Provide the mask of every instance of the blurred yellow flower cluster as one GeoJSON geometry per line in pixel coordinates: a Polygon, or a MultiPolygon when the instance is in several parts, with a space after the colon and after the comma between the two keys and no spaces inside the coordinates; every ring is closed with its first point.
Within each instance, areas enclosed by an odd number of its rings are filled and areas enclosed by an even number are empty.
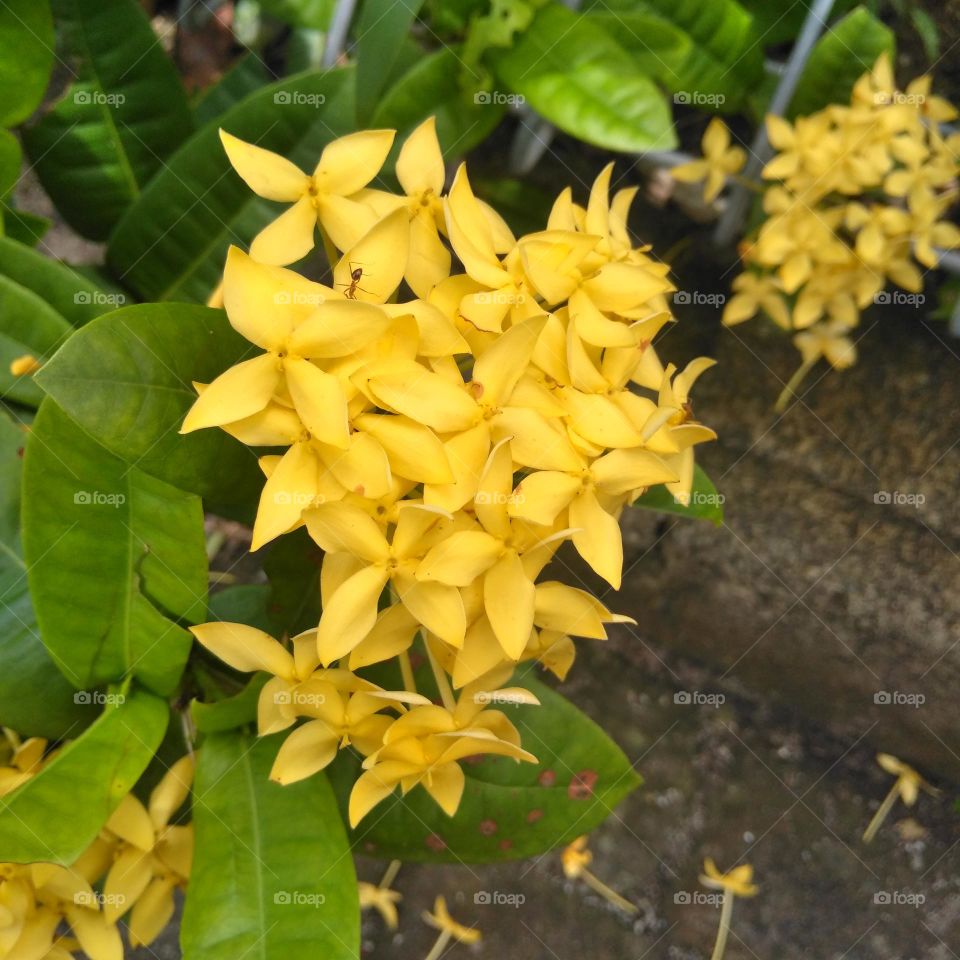
{"type": "MultiPolygon", "coordinates": [[[[924,286],[924,272],[938,266],[938,250],[960,247],[960,230],[944,218],[956,200],[960,133],[942,131],[939,124],[955,119],[958,111],[947,101],[931,94],[931,77],[921,76],[901,91],[896,86],[886,54],[855,85],[849,105],[833,104],[792,124],[778,116],[767,116],[767,134],[776,154],[762,170],[763,179],[772,182],[763,195],[765,218],[754,236],[743,244],[742,257],[747,270],[736,278],[722,319],[731,326],[763,312],[783,329],[795,331],[794,341],[807,367],[822,357],[838,370],[855,363],[857,352],[850,334],[859,322],[861,311],[875,302],[916,304],[924,286]],[[889,282],[908,294],[882,294],[889,282]]],[[[710,145],[716,150],[717,134],[710,135],[710,145]]]]}
{"type": "MultiPolygon", "coordinates": [[[[51,863],[0,863],[0,960],[68,960],[80,954],[94,960],[122,960],[124,952],[117,921],[126,915],[129,943],[134,947],[151,944],[174,914],[174,889],[185,887],[189,877],[193,850],[193,825],[170,825],[170,820],[186,800],[192,782],[193,758],[185,757],[172,766],[152,792],[147,807],[131,794],[125,797],[89,848],[70,867],[51,863]]],[[[21,742],[12,731],[4,730],[5,741],[0,744],[0,797],[10,793],[38,773],[55,755],[45,740],[34,738],[21,742]]]]}
{"type": "Polygon", "coordinates": [[[535,660],[563,678],[574,659],[573,636],[605,639],[607,624],[622,620],[586,591],[539,577],[566,540],[614,589],[620,586],[623,556],[618,514],[650,486],[663,483],[680,502],[689,502],[695,446],[716,436],[693,417],[690,389],[712,360],[695,359],[682,371],[662,363],[651,341],[670,318],[668,268],[631,242],[626,219],[635,189],[610,194],[611,165],[597,179],[583,208],[566,188],[557,198],[544,230],[516,238],[498,214],[475,195],[463,165],[444,196],[445,168],[432,117],[411,133],[395,160],[398,194],[370,187],[393,146],[394,131],[357,132],[328,144],[310,176],[285,159],[222,133],[234,169],[258,195],[292,205],[256,237],[248,254],[232,247],[225,266],[221,298],[230,322],[259,352],[198,389],[181,431],[219,427],[248,445],[276,449],[259,460],[266,478],[253,530],[253,549],[302,526],[325,553],[321,574],[322,615],[316,627],[287,643],[240,624],[212,623],[193,629],[198,641],[237,669],[271,674],[260,696],[259,733],[281,731],[306,718],[284,741],[271,776],[284,784],[314,774],[350,744],[365,758],[349,807],[353,824],[398,786],[405,792],[420,783],[448,814],[456,812],[464,786],[463,757],[492,753],[532,762],[513,725],[495,704],[537,703],[527,691],[503,687],[520,661],[535,660]],[[442,703],[432,704],[414,686],[409,650],[420,633],[442,703]],[[332,269],[328,286],[286,267],[312,249],[318,231],[332,269]],[[404,690],[386,690],[355,674],[362,667],[399,659],[404,690]]]}

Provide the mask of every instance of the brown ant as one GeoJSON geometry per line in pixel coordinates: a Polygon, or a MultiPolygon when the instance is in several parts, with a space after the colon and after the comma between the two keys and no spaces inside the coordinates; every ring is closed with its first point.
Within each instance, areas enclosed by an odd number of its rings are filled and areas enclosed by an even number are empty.
{"type": "Polygon", "coordinates": [[[363,271],[362,267],[356,267],[350,261],[350,276],[351,280],[349,284],[339,284],[348,287],[345,291],[345,295],[346,299],[357,300],[356,293],[358,291],[370,294],[358,285],[363,276],[363,271]]]}

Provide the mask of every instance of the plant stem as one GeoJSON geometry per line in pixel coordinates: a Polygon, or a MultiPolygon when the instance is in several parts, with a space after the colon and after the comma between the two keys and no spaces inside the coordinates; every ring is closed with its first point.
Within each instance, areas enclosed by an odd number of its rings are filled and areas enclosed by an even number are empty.
{"type": "Polygon", "coordinates": [[[427,653],[430,664],[444,707],[449,711],[453,712],[456,706],[456,701],[451,688],[446,674],[440,666],[431,648],[429,641],[425,641],[424,645],[427,653]]]}
{"type": "Polygon", "coordinates": [[[818,361],[821,357],[817,356],[808,361],[802,363],[792,376],[780,394],[777,400],[774,408],[777,413],[781,413],[785,409],[790,398],[794,396],[797,388],[812,368],[818,361]]]}
{"type": "Polygon", "coordinates": [[[713,952],[711,956],[711,960],[722,960],[730,928],[734,899],[734,893],[729,889],[725,889],[721,910],[720,920],[720,924],[713,952]]]}
{"type": "Polygon", "coordinates": [[[403,651],[398,657],[403,683],[405,688],[408,692],[415,693],[417,692],[412,666],[408,651],[403,651]]]}
{"type": "Polygon", "coordinates": [[[389,888],[395,879],[402,865],[402,861],[395,859],[388,866],[379,884],[380,889],[389,888]]]}
{"type": "Polygon", "coordinates": [[[892,808],[898,796],[898,792],[899,780],[891,788],[864,832],[862,839],[864,843],[870,843],[892,808]]]}
{"type": "Polygon", "coordinates": [[[638,912],[638,908],[600,880],[584,867],[580,872],[580,876],[591,888],[620,909],[628,913],[634,913],[638,912]]]}
{"type": "Polygon", "coordinates": [[[440,934],[432,949],[424,960],[438,960],[449,941],[451,937],[451,933],[444,929],[440,934]]]}

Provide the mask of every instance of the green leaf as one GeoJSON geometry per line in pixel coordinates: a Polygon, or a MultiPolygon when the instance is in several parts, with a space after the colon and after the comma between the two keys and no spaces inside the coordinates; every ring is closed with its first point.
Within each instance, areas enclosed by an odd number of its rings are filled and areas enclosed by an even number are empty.
{"type": "Polygon", "coordinates": [[[476,194],[496,209],[517,236],[542,230],[547,222],[554,198],[551,194],[526,180],[510,178],[489,179],[480,177],[470,180],[476,194]]]}
{"type": "Polygon", "coordinates": [[[180,678],[193,639],[175,620],[197,623],[205,617],[207,568],[201,503],[197,497],[160,482],[103,449],[47,397],[30,431],[25,457],[23,518],[23,542],[33,600],[44,641],[75,686],[89,688],[133,675],[158,693],[170,694],[180,678]]]}
{"type": "MultiPolygon", "coordinates": [[[[739,0],[741,4],[753,17],[756,31],[764,46],[768,48],[782,43],[795,40],[810,10],[809,6],[804,3],[785,5],[770,2],[770,0],[739,0]]],[[[835,16],[844,12],[855,4],[851,0],[837,0],[830,13],[835,16]]]]}
{"type": "Polygon", "coordinates": [[[108,244],[108,262],[120,280],[146,300],[182,300],[205,301],[220,281],[228,244],[246,245],[260,229],[283,212],[284,207],[258,198],[230,167],[219,139],[217,127],[291,159],[303,169],[313,169],[325,144],[350,130],[353,122],[352,72],[347,70],[297,75],[261,90],[237,104],[190,139],[169,161],[117,226],[108,244]]]}
{"type": "Polygon", "coordinates": [[[650,12],[616,13],[607,12],[602,6],[589,12],[588,19],[601,27],[621,45],[631,56],[636,67],[661,82],[667,84],[676,64],[681,63],[689,57],[693,49],[693,41],[687,33],[660,17],[650,12]]]}
{"type": "Polygon", "coordinates": [[[334,5],[334,0],[260,0],[259,5],[263,12],[295,27],[324,31],[328,28],[334,5]]]}
{"type": "Polygon", "coordinates": [[[502,104],[478,103],[473,94],[465,93],[458,81],[462,64],[456,50],[446,47],[421,58],[383,97],[370,122],[373,128],[396,128],[398,132],[394,155],[409,132],[430,115],[436,117],[438,138],[446,158],[462,155],[486,139],[499,122],[506,108],[502,104]]]}
{"type": "Polygon", "coordinates": [[[723,525],[724,515],[723,504],[725,499],[699,465],[695,465],[694,475],[689,505],[684,505],[676,500],[664,485],[658,485],[651,488],[634,502],[633,506],[677,515],[688,518],[708,520],[718,526],[723,525]]]}
{"type": "Polygon", "coordinates": [[[71,865],[90,845],[121,800],[131,789],[147,766],[163,737],[169,718],[169,708],[163,700],[142,690],[125,695],[121,693],[109,695],[102,716],[76,739],[63,748],[43,770],[14,792],[0,799],[0,861],[17,863],[53,862],[71,865]]]}
{"type": "Polygon", "coordinates": [[[46,256],[12,239],[0,237],[0,275],[7,277],[36,294],[73,326],[81,326],[93,318],[113,309],[122,301],[119,295],[108,292],[90,278],[77,272],[66,264],[46,256]]]}
{"type": "Polygon", "coordinates": [[[348,960],[359,956],[359,911],[355,871],[333,793],[322,774],[283,788],[268,779],[281,738],[256,739],[248,735],[229,733],[206,737],[199,753],[192,814],[196,838],[189,896],[186,901],[180,940],[185,960],[274,960],[348,960]]]}
{"type": "Polygon", "coordinates": [[[38,376],[38,380],[63,409],[106,448],[144,472],[177,487],[224,503],[243,503],[256,496],[263,484],[254,453],[219,429],[203,430],[183,436],[178,433],[183,417],[196,398],[191,381],[208,382],[255,350],[232,329],[223,312],[189,304],[135,304],[99,318],[77,332],[38,376]]]}
{"type": "Polygon", "coordinates": [[[0,398],[34,406],[38,405],[44,394],[32,375],[14,376],[10,371],[11,361],[30,354],[42,363],[52,356],[60,344],[71,332],[71,326],[37,294],[6,277],[0,276],[0,398]]]}
{"type": "Polygon", "coordinates": [[[737,109],[764,75],[762,40],[749,13],[735,0],[712,0],[708,3],[697,0],[591,0],[586,9],[614,16],[621,26],[614,36],[633,52],[643,49],[646,38],[641,31],[647,21],[632,19],[639,14],[658,17],[687,36],[690,42],[686,55],[662,62],[654,74],[673,94],[688,94],[682,101],[731,113],[737,109]]]}
{"type": "Polygon", "coordinates": [[[54,31],[49,2],[45,0],[4,0],[0,5],[0,89],[4,92],[0,103],[0,127],[11,127],[20,123],[32,113],[44,95],[53,63],[54,45],[54,31]]]}
{"type": "Polygon", "coordinates": [[[208,621],[214,620],[243,623],[270,633],[272,626],[268,608],[272,591],[268,584],[257,584],[238,584],[229,586],[210,596],[208,606],[208,621]]]}
{"type": "Polygon", "coordinates": [[[26,566],[22,558],[19,527],[23,455],[27,433],[3,413],[0,417],[0,664],[0,725],[10,727],[22,735],[61,738],[83,728],[93,719],[95,712],[91,706],[76,702],[73,688],[54,663],[41,640],[29,596],[26,566]]]}
{"type": "Polygon", "coordinates": [[[226,732],[254,723],[257,717],[257,709],[260,692],[270,677],[267,673],[256,673],[241,692],[226,698],[208,703],[195,700],[191,702],[191,716],[198,732],[205,734],[226,732]]]}
{"type": "Polygon", "coordinates": [[[0,220],[2,227],[0,239],[4,236],[14,241],[33,247],[37,246],[53,224],[49,218],[15,208],[4,202],[0,206],[0,220]]]}
{"type": "Polygon", "coordinates": [[[885,52],[893,59],[895,47],[894,33],[863,6],[858,6],[822,36],[810,54],[789,108],[789,116],[807,115],[816,112],[831,103],[848,103],[854,85],[859,77],[870,70],[880,55],[885,52]]]}
{"type": "Polygon", "coordinates": [[[219,81],[203,91],[194,104],[194,116],[199,127],[215,120],[236,104],[271,81],[272,78],[262,60],[255,53],[247,53],[238,59],[222,77],[219,81]]]}
{"type": "MultiPolygon", "coordinates": [[[[504,711],[520,731],[523,747],[538,757],[539,764],[518,763],[503,757],[485,757],[474,763],[462,763],[467,782],[459,811],[450,819],[419,786],[404,797],[395,794],[376,807],[351,835],[358,850],[380,857],[414,861],[489,862],[532,857],[566,844],[595,828],[641,780],[622,751],[599,726],[559,694],[521,670],[514,682],[532,691],[541,700],[541,706],[492,705],[504,711]]],[[[328,771],[344,810],[351,787],[361,771],[358,758],[343,751],[328,771]]]]}
{"type": "Polygon", "coordinates": [[[531,25],[508,51],[491,51],[488,55],[498,81],[526,99],[530,106],[565,132],[605,149],[635,152],[670,149],[676,145],[669,106],[652,80],[635,66],[629,54],[589,17],[572,12],[560,4],[551,4],[540,9],[531,25]]]}
{"type": "Polygon", "coordinates": [[[400,39],[408,34],[425,0],[364,0],[356,30],[357,39],[356,112],[358,121],[363,127],[373,114],[384,90],[392,67],[399,53],[400,39]]]}
{"type": "Polygon", "coordinates": [[[267,608],[272,627],[269,631],[277,637],[285,633],[292,636],[318,625],[321,611],[319,579],[323,553],[302,528],[275,541],[270,547],[264,560],[264,569],[270,582],[271,591],[267,608]]]}
{"type": "Polygon", "coordinates": [[[6,198],[19,178],[22,160],[22,154],[20,144],[16,137],[8,131],[0,128],[0,199],[6,198]]]}
{"type": "Polygon", "coordinates": [[[24,145],[43,186],[66,221],[83,235],[101,241],[171,153],[191,132],[193,123],[187,100],[172,63],[168,59],[137,0],[56,0],[54,6],[65,47],[64,54],[77,78],[35,126],[24,130],[24,145]]]}

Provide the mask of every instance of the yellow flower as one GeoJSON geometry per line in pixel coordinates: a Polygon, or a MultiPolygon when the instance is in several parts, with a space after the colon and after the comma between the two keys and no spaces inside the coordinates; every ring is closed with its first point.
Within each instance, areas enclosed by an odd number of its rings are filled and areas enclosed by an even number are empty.
{"type": "Polygon", "coordinates": [[[193,850],[193,826],[170,825],[170,820],[187,799],[193,779],[194,759],[188,755],[175,762],[152,792],[147,808],[132,794],[128,794],[107,821],[106,830],[120,841],[104,884],[104,915],[111,923],[132,909],[128,922],[132,946],[150,945],[168,923],[174,912],[174,889],[185,887],[190,874],[193,850]]]}
{"type": "Polygon", "coordinates": [[[748,864],[743,864],[726,873],[720,872],[712,858],[707,858],[704,862],[704,873],[700,877],[700,882],[709,887],[729,891],[739,897],[752,897],[757,893],[759,888],[753,883],[753,867],[748,864]]]}
{"type": "Polygon", "coordinates": [[[790,329],[790,311],[784,296],[782,283],[774,276],[747,271],[737,276],[731,285],[735,293],[725,304],[723,315],[723,324],[730,326],[736,325],[753,317],[762,310],[779,326],[784,329],[790,329]]]}
{"type": "Polygon", "coordinates": [[[597,878],[588,868],[594,859],[592,853],[588,848],[588,837],[584,835],[577,838],[561,851],[561,861],[563,872],[567,878],[583,880],[595,891],[620,909],[628,913],[636,913],[638,908],[597,878]]]}
{"type": "Polygon", "coordinates": [[[720,118],[713,117],[707,127],[701,142],[703,159],[692,161],[673,168],[670,172],[675,179],[685,182],[706,181],[704,195],[707,202],[712,202],[719,194],[723,188],[728,176],[738,173],[746,163],[746,151],[738,146],[731,146],[730,131],[720,118]]]}
{"type": "Polygon", "coordinates": [[[314,230],[318,222],[338,247],[346,249],[375,221],[375,214],[364,205],[348,199],[367,185],[379,172],[389,152],[396,132],[388,130],[363,131],[336,139],[326,146],[312,174],[307,175],[289,160],[221,130],[220,137],[230,162],[238,174],[256,194],[269,200],[293,204],[289,209],[258,234],[251,245],[251,257],[263,263],[286,265],[302,258],[314,248],[314,230]]]}
{"type": "Polygon", "coordinates": [[[908,808],[916,803],[921,789],[935,796],[939,794],[938,790],[931,785],[912,767],[890,754],[878,753],[876,759],[879,766],[888,773],[896,777],[896,780],[863,834],[863,842],[870,843],[899,797],[908,808]]]}
{"type": "Polygon", "coordinates": [[[399,921],[396,903],[402,899],[402,895],[398,892],[383,886],[378,886],[368,882],[358,881],[359,906],[361,910],[374,909],[381,915],[388,929],[395,931],[398,927],[399,921]]]}
{"type": "Polygon", "coordinates": [[[0,741],[0,747],[7,755],[4,759],[4,765],[0,766],[0,797],[12,792],[41,770],[42,766],[52,758],[52,754],[45,757],[48,741],[41,738],[31,738],[22,742],[15,732],[3,727],[4,741],[0,741]]]}
{"type": "Polygon", "coordinates": [[[821,357],[825,358],[835,370],[843,370],[853,365],[857,358],[856,346],[847,334],[849,329],[845,324],[834,321],[816,324],[794,336],[794,343],[800,351],[804,366],[811,365],[821,357]]]}
{"type": "Polygon", "coordinates": [[[436,896],[433,912],[424,911],[422,915],[424,921],[430,926],[440,931],[440,935],[430,952],[426,960],[438,960],[451,939],[467,944],[473,944],[478,942],[483,938],[480,929],[463,926],[450,916],[444,896],[436,896]]]}

